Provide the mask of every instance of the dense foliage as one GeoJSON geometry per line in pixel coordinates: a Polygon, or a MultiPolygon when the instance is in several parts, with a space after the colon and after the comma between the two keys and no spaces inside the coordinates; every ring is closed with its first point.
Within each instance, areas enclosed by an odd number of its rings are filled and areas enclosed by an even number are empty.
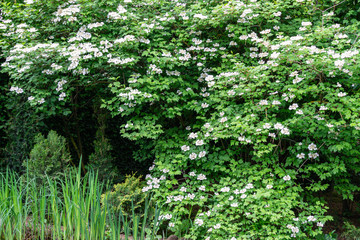
{"type": "Polygon", "coordinates": [[[310,239],[321,233],[324,223],[332,217],[327,216],[323,201],[313,193],[333,188],[346,199],[351,199],[359,190],[359,139],[360,129],[358,20],[359,6],[356,1],[258,0],[174,1],[152,0],[95,1],[83,0],[59,1],[27,0],[25,4],[3,4],[5,16],[0,26],[2,32],[1,45],[6,60],[1,67],[12,77],[10,91],[15,96],[26,98],[29,107],[48,116],[77,114],[78,96],[86,93],[90,98],[102,98],[104,108],[128,122],[121,124],[122,136],[137,142],[141,149],[136,153],[137,158],[155,158],[143,192],[153,191],[157,201],[165,203],[163,219],[168,220],[168,228],[174,232],[188,220],[195,220],[187,236],[193,239],[310,239]]]}
{"type": "Polygon", "coordinates": [[[101,196],[101,202],[103,207],[111,209],[115,213],[119,214],[121,212],[122,214],[127,216],[132,214],[132,210],[138,214],[143,214],[143,210],[145,205],[145,201],[147,196],[147,194],[141,191],[144,184],[139,177],[135,177],[134,175],[128,175],[123,183],[116,184],[113,186],[113,190],[106,193],[101,196]]]}
{"type": "Polygon", "coordinates": [[[71,160],[70,154],[66,146],[66,140],[63,136],[59,136],[55,131],[50,131],[46,138],[42,135],[38,134],[35,139],[35,144],[32,150],[31,149],[29,160],[24,162],[23,164],[26,168],[31,178],[36,178],[39,180],[36,182],[46,182],[48,178],[57,178],[63,176],[64,173],[69,167],[71,160]]]}

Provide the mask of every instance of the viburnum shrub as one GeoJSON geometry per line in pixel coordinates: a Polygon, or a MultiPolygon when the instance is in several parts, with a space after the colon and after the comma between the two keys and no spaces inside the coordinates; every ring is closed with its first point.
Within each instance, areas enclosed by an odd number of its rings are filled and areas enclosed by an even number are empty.
{"type": "Polygon", "coordinates": [[[78,86],[86,87],[95,86],[102,81],[112,82],[109,87],[113,95],[103,100],[105,105],[114,115],[120,115],[129,120],[123,126],[122,135],[140,143],[147,139],[152,139],[154,161],[144,192],[153,191],[155,199],[164,205],[165,214],[160,217],[168,221],[168,228],[176,232],[184,220],[193,220],[193,224],[186,237],[193,239],[311,239],[322,232],[323,224],[330,219],[323,202],[312,193],[328,189],[331,184],[346,200],[359,190],[356,180],[359,172],[359,132],[360,128],[359,75],[359,46],[357,32],[359,22],[355,19],[349,21],[344,9],[351,5],[354,9],[360,7],[336,0],[317,2],[305,0],[281,0],[277,1],[259,0],[219,0],[215,1],[199,0],[125,0],[117,1],[83,0],[61,1],[28,0],[26,5],[4,6],[6,16],[0,25],[2,32],[2,47],[7,61],[1,67],[12,76],[13,84],[9,91],[28,96],[29,105],[41,111],[64,111],[68,98],[78,86]]]}

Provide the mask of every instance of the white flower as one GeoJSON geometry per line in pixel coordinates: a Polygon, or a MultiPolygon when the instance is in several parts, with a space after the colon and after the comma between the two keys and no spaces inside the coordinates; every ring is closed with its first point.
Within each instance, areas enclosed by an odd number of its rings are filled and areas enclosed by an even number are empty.
{"type": "Polygon", "coordinates": [[[209,123],[205,123],[204,126],[205,128],[209,128],[211,125],[209,123]]]}
{"type": "Polygon", "coordinates": [[[320,156],[319,155],[318,153],[309,153],[308,155],[310,159],[314,159],[320,156]]]}
{"type": "Polygon", "coordinates": [[[317,225],[319,227],[323,227],[325,225],[321,222],[318,222],[317,225]]]}
{"type": "Polygon", "coordinates": [[[308,149],[311,151],[316,151],[317,150],[317,146],[313,143],[311,143],[310,145],[309,143],[308,149]]]}
{"type": "Polygon", "coordinates": [[[231,96],[235,95],[236,92],[234,90],[230,90],[227,92],[229,96],[231,96]]]}
{"type": "Polygon", "coordinates": [[[280,101],[276,100],[275,99],[272,103],[272,105],[280,105],[282,103],[280,101]]]}
{"type": "Polygon", "coordinates": [[[198,156],[200,158],[204,157],[206,155],[206,151],[201,151],[198,156]]]}
{"type": "Polygon", "coordinates": [[[249,37],[246,35],[242,35],[238,38],[241,40],[247,40],[249,37]]]}
{"type": "Polygon", "coordinates": [[[267,185],[266,188],[268,189],[272,189],[274,187],[271,185],[267,185]]]}
{"type": "Polygon", "coordinates": [[[192,176],[196,176],[195,172],[190,172],[189,175],[192,176]]]}
{"type": "Polygon", "coordinates": [[[182,145],[184,146],[181,146],[181,150],[183,151],[187,151],[190,150],[190,147],[186,145],[182,145]]]}
{"type": "Polygon", "coordinates": [[[206,108],[209,107],[209,104],[205,103],[202,103],[201,106],[202,108],[206,108]]]}
{"type": "Polygon", "coordinates": [[[302,81],[304,79],[297,76],[296,76],[294,80],[293,78],[293,84],[296,84],[302,81]]]}
{"type": "Polygon", "coordinates": [[[273,52],[270,56],[271,59],[275,59],[279,57],[280,53],[278,52],[273,52]]]}
{"type": "Polygon", "coordinates": [[[205,175],[203,174],[199,174],[197,178],[197,180],[201,180],[199,181],[206,180],[207,179],[205,175]]]}
{"type": "Polygon", "coordinates": [[[214,228],[215,229],[219,229],[221,227],[221,223],[220,225],[219,223],[215,225],[214,228]]]}
{"type": "Polygon", "coordinates": [[[304,153],[300,153],[299,155],[298,153],[296,157],[299,159],[304,159],[305,158],[305,154],[304,153]]]}
{"type": "Polygon", "coordinates": [[[227,117],[224,117],[220,119],[220,122],[223,123],[227,121],[228,120],[227,117]]]}
{"type": "Polygon", "coordinates": [[[184,196],[180,195],[174,197],[174,201],[180,201],[181,202],[184,198],[184,196]]]}
{"type": "Polygon", "coordinates": [[[185,197],[191,199],[192,201],[195,197],[195,194],[192,194],[190,193],[185,197]]]}
{"type": "Polygon", "coordinates": [[[314,216],[311,216],[307,217],[308,221],[316,221],[316,218],[314,216]]]}
{"type": "Polygon", "coordinates": [[[339,92],[338,95],[338,97],[343,97],[347,95],[347,93],[343,92],[339,92]]]}
{"type": "Polygon", "coordinates": [[[190,139],[194,139],[198,137],[198,134],[196,133],[192,133],[194,132],[190,133],[188,138],[190,139]]]}
{"type": "MultiPolygon", "coordinates": [[[[169,227],[175,227],[175,223],[170,222],[169,225],[169,227]]],[[[128,1],[129,1],[130,0],[128,0],[128,1]]]]}
{"type": "Polygon", "coordinates": [[[285,128],[281,129],[281,133],[285,135],[290,135],[290,133],[289,129],[284,127],[285,128]]]}
{"type": "Polygon", "coordinates": [[[296,110],[298,108],[298,104],[295,103],[289,106],[289,110],[296,110]]]}
{"type": "Polygon", "coordinates": [[[196,14],[195,13],[194,18],[206,19],[208,17],[201,14],[196,14]]]}
{"type": "Polygon", "coordinates": [[[246,194],[242,194],[241,197],[243,199],[244,199],[248,196],[246,194]]]}
{"type": "Polygon", "coordinates": [[[202,140],[197,140],[195,144],[197,146],[199,146],[204,145],[204,141],[202,140]]]}
{"type": "Polygon", "coordinates": [[[329,109],[325,106],[320,106],[319,112],[320,111],[324,111],[329,109]]]}
{"type": "Polygon", "coordinates": [[[203,221],[202,219],[195,219],[195,224],[196,224],[200,226],[202,226],[204,222],[203,221]]]}
{"type": "Polygon", "coordinates": [[[189,156],[190,159],[193,160],[197,157],[197,154],[195,153],[191,153],[189,156]]]}
{"type": "Polygon", "coordinates": [[[291,229],[293,233],[298,233],[299,232],[299,228],[297,227],[292,227],[291,229]]]}
{"type": "Polygon", "coordinates": [[[301,24],[303,27],[310,26],[313,24],[310,22],[302,22],[301,24]]]}
{"type": "Polygon", "coordinates": [[[205,191],[205,186],[203,185],[202,184],[199,188],[199,190],[204,191],[205,191]]]}
{"type": "Polygon", "coordinates": [[[228,187],[224,187],[219,190],[222,192],[229,192],[230,190],[230,188],[228,187]]]}
{"type": "Polygon", "coordinates": [[[275,129],[282,129],[285,127],[280,123],[276,123],[274,126],[275,129]]]}
{"type": "Polygon", "coordinates": [[[268,105],[268,101],[266,100],[261,100],[259,103],[259,105],[268,105]]]}
{"type": "Polygon", "coordinates": [[[121,14],[127,12],[127,10],[121,5],[119,5],[117,9],[118,13],[121,14]]]}
{"type": "Polygon", "coordinates": [[[187,188],[185,187],[181,187],[180,190],[182,192],[186,192],[187,190],[187,188]]]}
{"type": "Polygon", "coordinates": [[[271,128],[271,124],[269,123],[265,123],[263,126],[264,129],[270,129],[271,128]]]}
{"type": "Polygon", "coordinates": [[[283,179],[284,181],[288,181],[291,180],[291,177],[288,175],[284,176],[283,179]]]}
{"type": "Polygon", "coordinates": [[[232,202],[231,207],[238,207],[238,203],[233,203],[232,202]]]}

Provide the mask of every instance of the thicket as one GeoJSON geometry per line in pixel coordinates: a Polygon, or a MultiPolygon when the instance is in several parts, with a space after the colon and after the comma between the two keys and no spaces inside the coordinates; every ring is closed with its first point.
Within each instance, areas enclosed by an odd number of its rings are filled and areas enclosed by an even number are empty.
{"type": "Polygon", "coordinates": [[[157,202],[164,203],[164,218],[170,231],[179,232],[186,224],[188,231],[186,237],[194,239],[311,239],[322,233],[323,225],[332,218],[326,214],[325,202],[316,193],[333,189],[345,199],[353,200],[359,189],[360,132],[359,71],[359,30],[360,8],[357,1],[260,0],[174,1],[152,0],[96,1],[82,0],[60,1],[28,0],[24,3],[3,3],[4,20],[0,23],[1,39],[0,43],[5,61],[1,67],[9,76],[9,99],[22,98],[28,108],[49,121],[55,118],[64,119],[66,135],[79,158],[93,151],[85,149],[83,137],[97,134],[91,162],[104,160],[104,167],[115,163],[104,129],[117,129],[127,141],[124,145],[133,144],[133,159],[152,163],[143,192],[152,191],[157,202]],[[88,118],[90,111],[80,111],[81,106],[90,109],[90,102],[107,110],[111,115],[112,126],[104,127],[110,122],[98,121],[99,129],[85,126],[97,122],[88,118]]]}

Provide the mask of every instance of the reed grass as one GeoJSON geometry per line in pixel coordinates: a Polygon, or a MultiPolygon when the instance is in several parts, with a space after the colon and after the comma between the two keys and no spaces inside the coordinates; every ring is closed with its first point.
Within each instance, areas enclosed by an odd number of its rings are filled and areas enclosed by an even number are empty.
{"type": "Polygon", "coordinates": [[[30,239],[53,240],[67,239],[76,240],[111,240],[128,239],[143,240],[147,239],[152,240],[158,238],[156,237],[160,223],[158,220],[160,215],[160,209],[157,205],[153,213],[149,214],[151,208],[149,203],[150,199],[146,199],[144,214],[140,215],[135,214],[135,206],[132,205],[132,213],[129,217],[122,214],[112,212],[106,204],[103,207],[100,202],[101,195],[108,187],[99,181],[96,173],[89,171],[85,176],[81,176],[80,167],[76,172],[72,171],[64,174],[63,179],[55,179],[47,178],[42,185],[38,185],[39,181],[29,178],[28,174],[20,176],[8,170],[4,173],[0,174],[0,240],[17,240],[30,239]]]}

